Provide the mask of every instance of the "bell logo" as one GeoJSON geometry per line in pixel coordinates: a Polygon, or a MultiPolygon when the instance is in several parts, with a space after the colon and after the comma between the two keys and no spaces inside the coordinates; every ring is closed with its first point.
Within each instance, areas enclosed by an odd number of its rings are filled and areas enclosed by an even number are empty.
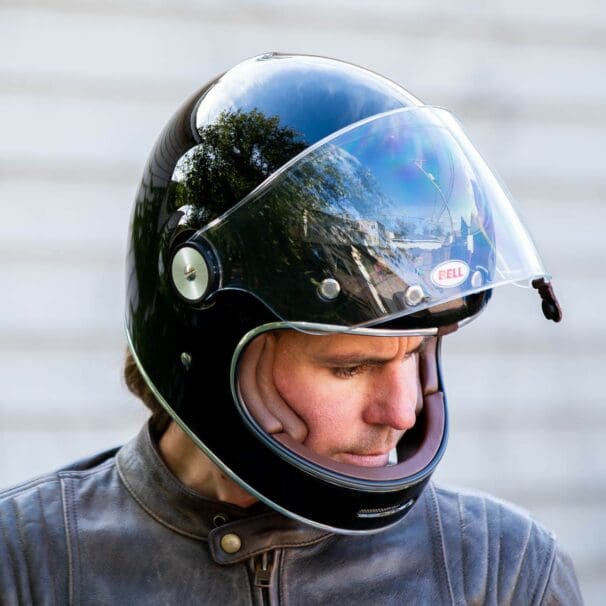
{"type": "Polygon", "coordinates": [[[469,267],[465,262],[458,260],[453,260],[449,261],[446,261],[435,267],[431,273],[431,279],[433,283],[442,288],[452,288],[460,285],[466,280],[469,274],[469,267]]]}

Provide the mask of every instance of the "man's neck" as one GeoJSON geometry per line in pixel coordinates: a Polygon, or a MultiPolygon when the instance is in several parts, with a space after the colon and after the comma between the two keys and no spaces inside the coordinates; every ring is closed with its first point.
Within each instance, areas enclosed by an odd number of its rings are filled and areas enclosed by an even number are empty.
{"type": "Polygon", "coordinates": [[[193,442],[174,421],[171,421],[161,438],[159,444],[159,450],[165,462],[169,468],[183,484],[207,497],[245,507],[252,505],[258,500],[242,488],[222,472],[193,442]]]}

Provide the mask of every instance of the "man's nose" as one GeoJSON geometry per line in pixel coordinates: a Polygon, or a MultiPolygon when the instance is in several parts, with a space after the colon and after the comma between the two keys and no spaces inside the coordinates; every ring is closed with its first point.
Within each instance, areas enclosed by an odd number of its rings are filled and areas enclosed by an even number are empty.
{"type": "Polygon", "coordinates": [[[389,363],[377,373],[369,394],[363,418],[366,423],[391,427],[396,430],[404,431],[413,427],[416,421],[416,411],[420,393],[420,388],[416,361],[410,359],[404,363],[400,362],[389,363]]]}

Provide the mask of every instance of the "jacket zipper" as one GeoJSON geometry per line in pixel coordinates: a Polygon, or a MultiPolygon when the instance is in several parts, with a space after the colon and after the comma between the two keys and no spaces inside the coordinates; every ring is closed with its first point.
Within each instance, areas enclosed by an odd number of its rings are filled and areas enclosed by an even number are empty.
{"type": "Polygon", "coordinates": [[[254,567],[255,571],[254,576],[254,586],[259,589],[261,600],[261,604],[264,606],[271,606],[270,588],[272,583],[272,574],[274,562],[274,551],[268,551],[262,553],[254,559],[254,567]]]}

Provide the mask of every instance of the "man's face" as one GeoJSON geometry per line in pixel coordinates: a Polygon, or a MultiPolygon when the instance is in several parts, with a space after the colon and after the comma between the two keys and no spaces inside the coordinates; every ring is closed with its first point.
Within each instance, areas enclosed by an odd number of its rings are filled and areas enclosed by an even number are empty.
{"type": "Polygon", "coordinates": [[[421,403],[417,353],[423,342],[422,337],[377,337],[350,335],[314,336],[290,330],[260,336],[250,345],[244,355],[240,384],[244,400],[259,423],[271,434],[284,431],[317,453],[351,465],[374,467],[387,465],[389,452],[407,430],[414,426],[421,403]]]}

